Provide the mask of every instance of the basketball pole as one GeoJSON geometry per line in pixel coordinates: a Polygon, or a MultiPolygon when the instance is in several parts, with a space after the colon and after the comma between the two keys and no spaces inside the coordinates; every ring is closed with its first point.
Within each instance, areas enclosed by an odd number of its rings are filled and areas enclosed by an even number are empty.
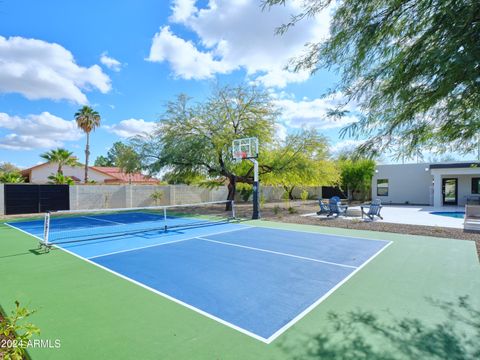
{"type": "Polygon", "coordinates": [[[252,219],[258,219],[260,218],[259,189],[260,185],[259,184],[259,167],[258,162],[257,160],[252,158],[253,159],[249,159],[254,165],[254,172],[253,193],[253,210],[252,219]]]}

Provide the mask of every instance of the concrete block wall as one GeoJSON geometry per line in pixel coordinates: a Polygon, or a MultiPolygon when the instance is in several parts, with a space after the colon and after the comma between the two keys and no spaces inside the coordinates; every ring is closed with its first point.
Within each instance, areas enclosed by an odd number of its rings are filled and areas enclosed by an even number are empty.
{"type": "Polygon", "coordinates": [[[0,215],[4,215],[5,213],[4,202],[4,184],[0,184],[0,215]]]}
{"type": "Polygon", "coordinates": [[[127,190],[125,185],[76,185],[70,187],[70,207],[72,210],[81,209],[123,208],[127,207],[127,190]]]}
{"type": "MultiPolygon", "coordinates": [[[[226,200],[228,192],[227,187],[220,187],[216,189],[209,189],[200,187],[183,185],[169,185],[165,186],[149,185],[74,185],[70,187],[70,207],[72,210],[93,209],[104,209],[138,207],[154,206],[157,205],[151,197],[154,192],[159,191],[163,191],[163,198],[159,201],[158,205],[173,205],[214,201],[221,201],[226,200]]],[[[261,191],[266,201],[272,201],[281,200],[285,190],[279,187],[262,186],[261,191]]],[[[4,185],[0,183],[0,215],[4,215],[4,185]]],[[[311,197],[321,195],[321,187],[307,188],[311,197]]],[[[294,195],[299,197],[302,189],[295,189],[294,195]]],[[[243,202],[238,195],[236,201],[243,202]]]]}

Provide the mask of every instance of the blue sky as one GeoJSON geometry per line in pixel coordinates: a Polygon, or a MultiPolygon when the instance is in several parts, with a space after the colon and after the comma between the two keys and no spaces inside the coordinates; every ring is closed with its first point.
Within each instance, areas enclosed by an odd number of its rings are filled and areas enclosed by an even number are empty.
{"type": "Polygon", "coordinates": [[[117,1],[3,0],[0,4],[0,161],[9,161],[22,167],[32,166],[41,161],[39,154],[60,145],[72,151],[83,161],[85,137],[76,128],[72,118],[75,111],[84,104],[92,105],[102,116],[102,127],[92,135],[92,159],[105,153],[112,143],[151,129],[164,110],[164,104],[180,93],[185,93],[198,100],[204,98],[215,84],[255,83],[268,89],[283,113],[279,120],[278,133],[280,137],[303,126],[313,126],[329,137],[335,150],[352,142],[338,139],[338,131],[344,125],[355,120],[353,116],[336,123],[325,119],[325,112],[342,98],[341,93],[329,98],[321,98],[323,92],[335,84],[336,74],[323,71],[311,76],[306,73],[293,73],[283,69],[289,58],[301,53],[303,43],[326,36],[329,22],[328,13],[301,23],[283,37],[273,35],[275,27],[287,21],[290,15],[298,10],[291,4],[262,13],[258,0],[222,0],[210,1],[176,0],[172,1],[128,0],[117,1]]]}

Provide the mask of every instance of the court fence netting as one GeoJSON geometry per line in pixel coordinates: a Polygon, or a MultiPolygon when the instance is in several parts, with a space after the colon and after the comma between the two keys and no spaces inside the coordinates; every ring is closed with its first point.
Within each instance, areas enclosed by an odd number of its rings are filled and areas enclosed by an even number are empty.
{"type": "Polygon", "coordinates": [[[47,212],[44,219],[43,238],[39,244],[49,248],[53,245],[131,236],[141,234],[141,236],[155,236],[162,232],[183,228],[200,227],[229,222],[235,219],[235,201],[219,201],[190,204],[130,208],[110,209],[68,210],[63,211],[47,212]]]}

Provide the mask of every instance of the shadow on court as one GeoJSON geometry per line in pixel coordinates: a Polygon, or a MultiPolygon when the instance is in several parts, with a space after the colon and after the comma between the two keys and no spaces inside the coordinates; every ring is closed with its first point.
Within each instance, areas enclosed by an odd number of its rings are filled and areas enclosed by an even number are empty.
{"type": "Polygon", "coordinates": [[[459,360],[469,360],[480,359],[480,311],[472,307],[468,297],[460,297],[454,302],[449,302],[427,299],[429,303],[441,311],[444,320],[440,322],[434,320],[428,324],[419,319],[406,317],[385,323],[374,313],[357,310],[341,315],[332,312],[328,316],[328,328],[308,339],[290,346],[285,343],[279,345],[292,360],[315,360],[319,359],[346,360],[357,360],[362,359],[377,360],[424,359],[459,360]]]}

